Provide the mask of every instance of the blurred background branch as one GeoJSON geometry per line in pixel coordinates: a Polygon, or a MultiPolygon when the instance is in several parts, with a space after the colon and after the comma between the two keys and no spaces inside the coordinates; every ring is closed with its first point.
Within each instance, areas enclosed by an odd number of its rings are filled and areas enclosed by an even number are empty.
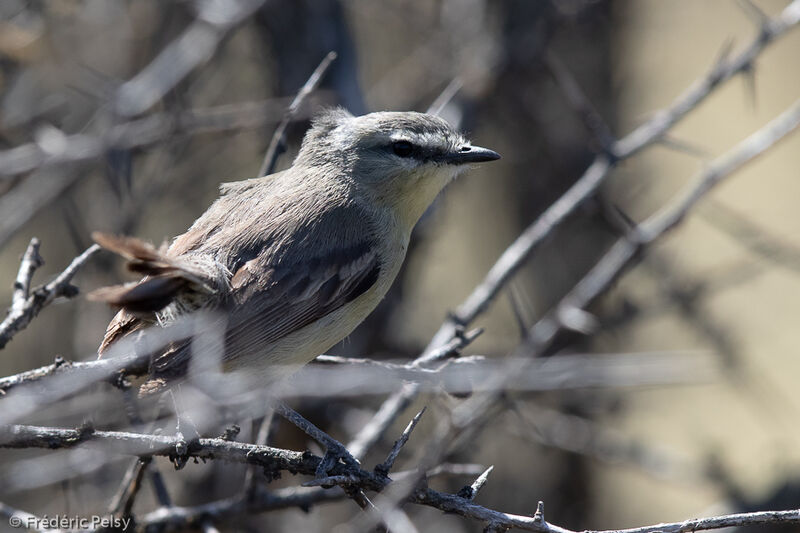
{"type": "Polygon", "coordinates": [[[776,145],[800,120],[796,68],[800,0],[677,2],[574,0],[555,2],[444,0],[413,3],[369,0],[130,2],[8,1],[0,8],[0,278],[8,280],[9,313],[0,327],[1,514],[29,519],[60,513],[134,518],[137,529],[360,531],[380,526],[392,531],[578,531],[637,526],[628,533],[680,532],[748,524],[798,523],[798,481],[796,365],[797,268],[797,136],[776,145]],[[347,340],[272,393],[303,415],[316,440],[278,416],[253,376],[208,373],[160,399],[136,399],[130,382],[146,370],[151,349],[178,339],[209,334],[210,316],[151,331],[98,362],[94,354],[110,312],[73,295],[118,280],[122,273],[87,240],[92,229],[134,235],[158,242],[182,231],[217,196],[217,184],[287,167],[312,114],[323,105],[341,105],[355,113],[384,109],[429,109],[504,155],[490,176],[473,175],[452,185],[416,229],[405,268],[382,306],[347,340]],[[709,518],[640,527],[672,516],[709,518]],[[339,441],[360,465],[330,453],[339,441]],[[742,73],[744,99],[728,81],[742,73]],[[753,33],[742,47],[733,46],[732,35],[753,33]],[[347,498],[358,504],[316,506],[347,498]]]}

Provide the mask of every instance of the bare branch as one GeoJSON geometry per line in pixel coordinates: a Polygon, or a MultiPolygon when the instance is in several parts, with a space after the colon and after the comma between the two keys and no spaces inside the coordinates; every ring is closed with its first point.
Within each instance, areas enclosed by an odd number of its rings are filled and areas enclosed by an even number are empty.
{"type": "MultiPolygon", "coordinates": [[[[267,493],[254,485],[235,497],[196,507],[161,509],[136,520],[143,527],[201,527],[210,532],[219,518],[289,506],[307,507],[315,502],[349,497],[388,524],[409,522],[398,506],[405,502],[418,503],[480,521],[488,531],[503,531],[512,527],[534,532],[572,533],[545,521],[541,501],[534,516],[511,515],[476,505],[471,501],[486,482],[491,467],[457,495],[429,490],[424,483],[425,472],[436,468],[454,446],[482,425],[475,422],[492,415],[502,390],[560,390],[564,388],[643,383],[657,375],[660,383],[676,375],[649,368],[631,380],[618,359],[575,367],[577,359],[561,357],[549,367],[526,356],[543,351],[560,330],[592,331],[596,321],[584,308],[611,285],[645,248],[680,223],[715,184],[775,143],[800,123],[800,103],[716,161],[683,194],[645,222],[632,227],[556,308],[531,328],[524,347],[498,369],[490,362],[452,359],[480,333],[463,329],[487,308],[534,250],[584,201],[592,196],[618,162],[655,143],[668,139],[666,132],[725,80],[740,72],[750,73],[761,50],[800,20],[800,0],[795,0],[776,19],[760,18],[760,34],[747,49],[732,58],[724,54],[707,76],[694,83],[672,105],[617,142],[574,82],[569,90],[604,149],[580,179],[557,203],[540,216],[499,259],[482,283],[442,327],[425,352],[413,362],[401,364],[351,358],[320,357],[320,362],[339,365],[335,369],[311,367],[305,376],[299,375],[296,394],[303,395],[315,378],[329,386],[312,389],[310,395],[332,397],[357,391],[366,394],[395,390],[398,378],[413,380],[390,397],[348,447],[360,458],[386,435],[388,428],[421,391],[435,387],[449,390],[471,371],[481,370],[492,379],[478,380],[477,393],[457,408],[427,455],[415,471],[387,476],[421,414],[413,419],[384,461],[371,472],[363,470],[347,448],[292,411],[279,407],[282,413],[328,449],[324,457],[221,439],[194,439],[130,433],[97,431],[87,427],[71,430],[17,426],[0,428],[0,447],[86,447],[133,455],[162,455],[185,462],[189,457],[245,463],[272,472],[287,471],[315,476],[312,489],[295,488],[267,493]],[[361,389],[331,377],[341,367],[359,378],[370,374],[382,377],[361,389]],[[387,507],[379,495],[377,510],[364,492],[385,491],[387,507]]],[[[135,78],[124,85],[115,102],[123,114],[137,115],[165,96],[187,72],[209,58],[225,31],[243,19],[214,11],[215,2],[200,3],[197,21],[135,78]],[[161,76],[168,57],[183,62],[174,74],[161,76]],[[186,42],[207,39],[197,50],[185,50],[186,42]],[[159,82],[149,86],[148,77],[159,82]]],[[[45,378],[44,387],[70,375],[78,375],[78,384],[45,393],[16,410],[28,390],[9,395],[1,420],[14,420],[100,379],[105,379],[128,364],[141,364],[141,354],[134,349],[124,360],[93,363],[59,363],[0,381],[11,387],[45,378]]],[[[64,135],[56,130],[49,140],[37,142],[33,151],[15,153],[11,170],[0,164],[0,174],[20,167],[32,169],[67,161],[88,159],[109,149],[108,139],[64,135]],[[77,153],[63,152],[64,141],[73,142],[77,153]]],[[[786,513],[754,513],[635,528],[627,533],[680,532],[751,523],[800,522],[797,510],[786,513]]],[[[285,145],[286,125],[330,65],[322,63],[294,99],[275,135],[263,163],[270,173],[285,145]]],[[[33,270],[23,259],[11,308],[28,301],[33,270]]],[[[143,470],[132,470],[126,484],[132,489],[115,500],[113,510],[129,513],[143,470]]],[[[254,393],[237,391],[214,405],[222,410],[254,393]]],[[[243,13],[262,4],[256,0],[238,0],[235,11],[243,13]]],[[[173,125],[168,123],[164,135],[174,135],[173,125]]],[[[130,142],[151,142],[133,135],[130,142]]]]}
{"type": "MultiPolygon", "coordinates": [[[[610,387],[614,388],[677,384],[684,385],[713,380],[720,373],[717,359],[700,352],[651,352],[653,353],[591,355],[581,354],[563,354],[556,360],[535,360],[526,356],[501,360],[484,358],[476,356],[446,363],[437,369],[410,369],[402,365],[398,369],[379,364],[322,366],[310,364],[293,377],[293,387],[280,393],[283,398],[294,397],[334,398],[356,394],[383,394],[396,389],[398,381],[411,380],[399,392],[441,390],[461,394],[491,389],[492,385],[484,378],[504,369],[506,363],[519,358],[520,365],[514,379],[497,385],[504,390],[533,391],[571,390],[588,387],[610,387]]],[[[59,361],[51,365],[0,379],[0,391],[13,390],[3,401],[5,410],[0,415],[0,423],[10,423],[27,413],[75,393],[93,383],[105,380],[116,383],[120,375],[137,375],[145,372],[150,350],[143,349],[136,353],[96,361],[76,362],[59,361]]],[[[259,382],[240,374],[231,373],[217,376],[218,387],[235,391],[226,397],[215,398],[216,405],[258,404],[260,396],[259,382]]],[[[372,448],[396,418],[398,412],[394,406],[385,417],[375,417],[348,446],[356,457],[363,457],[364,447],[372,448]]]]}
{"type": "Polygon", "coordinates": [[[682,221],[692,207],[719,182],[768,149],[795,129],[800,123],[800,100],[761,129],[748,137],[715,161],[704,171],[694,178],[681,194],[667,206],[632,230],[631,234],[618,240],[607,253],[592,269],[561,301],[555,309],[531,328],[529,349],[538,352],[553,339],[562,326],[559,317],[560,310],[566,308],[583,309],[610,286],[641,249],[655,241],[682,221]]]}
{"type": "MultiPolygon", "coordinates": [[[[800,510],[787,510],[785,511],[767,511],[726,515],[695,519],[671,523],[665,523],[642,527],[617,530],[617,533],[654,533],[658,532],[669,533],[686,533],[696,531],[718,529],[737,526],[794,523],[800,522],[800,510]]],[[[588,531],[585,533],[608,533],[600,531],[588,531]]]]}
{"type": "Polygon", "coordinates": [[[488,307],[503,287],[531,254],[550,235],[554,228],[560,224],[594,193],[618,161],[628,158],[647,146],[657,141],[673,126],[701,103],[715,88],[735,75],[749,69],[763,50],[800,21],[800,0],[795,0],[766,25],[764,31],[758,36],[738,55],[715,66],[706,75],[695,82],[668,107],[615,143],[613,152],[616,158],[610,160],[606,154],[598,155],[590,166],[568,191],[535,220],[501,255],[483,280],[457,309],[453,317],[442,325],[429,344],[427,351],[436,349],[451,338],[456,325],[469,324],[488,307]]]}
{"type": "Polygon", "coordinates": [[[24,306],[29,294],[32,278],[36,269],[43,265],[43,261],[39,254],[40,241],[35,237],[31,239],[27,249],[23,256],[15,283],[12,298],[11,313],[17,312],[24,306]]]}
{"type": "Polygon", "coordinates": [[[570,105],[578,115],[600,150],[611,158],[615,157],[615,146],[616,140],[611,130],[586,96],[568,68],[552,50],[548,50],[544,56],[545,62],[553,77],[560,87],[570,105]]]}
{"type": "Polygon", "coordinates": [[[262,5],[265,0],[236,0],[228,3],[204,2],[198,3],[199,8],[196,20],[173,41],[166,46],[156,58],[134,77],[122,85],[117,92],[114,106],[117,113],[124,116],[134,116],[144,112],[160,100],[195,68],[209,60],[226,34],[242,22],[262,5]]]}
{"type": "Polygon", "coordinates": [[[389,454],[384,462],[375,467],[375,471],[383,475],[388,475],[392,468],[401,450],[410,437],[411,433],[414,429],[424,413],[426,409],[425,407],[419,411],[409,423],[399,438],[394,444],[389,454]]]}
{"type": "Polygon", "coordinates": [[[521,424],[511,424],[512,431],[543,446],[552,447],[583,455],[608,464],[623,464],[630,465],[660,480],[667,480],[684,483],[701,483],[707,480],[702,465],[689,461],[666,449],[653,448],[626,435],[608,428],[604,423],[581,417],[562,413],[554,410],[537,407],[533,409],[527,404],[524,409],[516,402],[512,402],[512,407],[521,424]]]}
{"type": "MultiPolygon", "coordinates": [[[[182,441],[175,437],[95,430],[89,427],[74,429],[62,429],[15,425],[0,427],[0,447],[20,448],[35,447],[49,449],[66,448],[82,445],[94,445],[105,451],[130,455],[148,454],[172,457],[176,454],[176,446],[182,441]]],[[[217,438],[213,439],[200,439],[187,443],[185,456],[203,459],[213,459],[257,465],[271,471],[286,471],[314,476],[324,460],[312,454],[233,442],[217,438]]],[[[497,512],[472,504],[466,499],[427,489],[419,489],[410,497],[409,501],[476,518],[483,516],[506,517],[511,523],[524,525],[530,524],[532,519],[497,512]]],[[[331,476],[316,480],[311,484],[338,485],[350,485],[365,490],[382,491],[392,481],[384,476],[368,472],[357,466],[338,463],[333,467],[331,476]]],[[[169,511],[159,511],[143,517],[139,523],[147,524],[156,520],[163,524],[164,516],[169,512],[172,519],[182,510],[170,507],[169,511]]],[[[230,500],[226,508],[228,512],[245,508],[246,504],[243,499],[230,500]]],[[[260,502],[250,503],[250,509],[257,509],[260,502]]]]}
{"type": "MultiPolygon", "coordinates": [[[[265,416],[262,418],[258,424],[254,424],[255,439],[254,444],[259,445],[267,445],[269,440],[269,435],[273,428],[273,425],[277,420],[274,409],[269,409],[265,416]]],[[[246,473],[244,483],[244,492],[247,497],[252,499],[255,495],[257,491],[260,477],[259,479],[255,467],[249,467],[246,473]]]]}
{"type": "Polygon", "coordinates": [[[793,246],[790,242],[786,242],[778,236],[770,233],[768,229],[758,224],[739,211],[728,206],[722,202],[708,199],[698,211],[698,215],[716,229],[726,234],[736,243],[755,255],[778,266],[785,268],[796,273],[800,273],[800,248],[793,246]]]}
{"type": "MultiPolygon", "coordinates": [[[[187,442],[177,436],[152,435],[111,431],[101,431],[88,427],[73,429],[62,429],[17,425],[0,426],[0,448],[42,448],[49,449],[70,448],[80,445],[95,445],[106,451],[127,455],[154,455],[171,457],[177,454],[176,447],[182,443],[186,444],[185,456],[201,459],[218,459],[233,462],[251,464],[275,470],[285,470],[314,476],[317,467],[323,460],[311,454],[278,449],[266,446],[259,446],[216,438],[202,439],[187,442]]],[[[335,466],[333,475],[345,473],[350,474],[358,470],[371,480],[366,486],[379,487],[383,484],[376,475],[351,466],[344,470],[345,465],[340,464],[335,466]]]]}
{"type": "Polygon", "coordinates": [[[457,77],[450,81],[450,82],[431,104],[426,111],[426,113],[438,116],[451,101],[462,87],[464,82],[458,77],[457,77]]]}
{"type": "MultiPolygon", "coordinates": [[[[133,455],[150,454],[172,456],[179,441],[174,437],[115,432],[97,431],[87,427],[73,430],[23,426],[7,426],[0,429],[0,447],[38,447],[50,449],[94,444],[106,451],[133,455]]],[[[282,470],[314,476],[322,459],[307,452],[303,453],[245,444],[218,439],[199,439],[188,443],[186,454],[190,457],[223,460],[258,465],[267,469],[282,470]]],[[[249,504],[240,498],[219,501],[194,508],[173,507],[156,511],[141,518],[138,523],[148,526],[158,524],[175,528],[201,517],[221,517],[244,510],[257,512],[273,508],[299,505],[304,507],[325,498],[340,498],[342,494],[289,489],[249,504]]],[[[566,529],[546,522],[540,512],[531,517],[504,513],[474,504],[469,499],[424,488],[417,488],[408,498],[409,502],[429,506],[494,525],[531,531],[554,533],[571,533],[566,529]]],[[[619,533],[653,533],[657,531],[680,533],[740,525],[778,523],[800,523],[800,510],[749,513],[721,516],[623,530],[619,533]]],[[[381,491],[391,482],[387,478],[370,473],[352,465],[337,464],[332,476],[313,482],[318,483],[353,485],[363,489],[381,491]]]]}
{"type": "Polygon", "coordinates": [[[737,3],[745,13],[754,23],[759,30],[761,30],[769,24],[769,18],[760,7],[759,7],[750,0],[737,0],[737,3]]]}
{"type": "Polygon", "coordinates": [[[194,524],[203,517],[212,517],[217,520],[239,516],[244,512],[256,513],[289,508],[309,509],[313,504],[329,501],[337,501],[346,497],[345,493],[338,487],[327,489],[298,487],[292,487],[268,491],[259,491],[251,503],[241,498],[229,498],[191,507],[173,506],[169,508],[161,508],[139,517],[136,522],[145,527],[151,527],[158,530],[175,531],[183,531],[194,524]]]}
{"type": "Polygon", "coordinates": [[[258,176],[264,176],[273,173],[279,156],[286,151],[286,139],[288,124],[293,121],[304,101],[319,85],[323,77],[337,56],[336,52],[331,51],[323,59],[297,94],[287,109],[282,120],[274,133],[263,161],[258,172],[258,176]]]}
{"type": "Polygon", "coordinates": [[[485,485],[488,480],[488,476],[495,466],[490,466],[469,486],[465,486],[459,491],[458,495],[471,501],[476,497],[481,488],[485,485]]]}
{"type": "MultiPolygon", "coordinates": [[[[238,104],[229,104],[206,108],[199,108],[185,111],[157,113],[115,125],[95,135],[83,133],[63,136],[51,146],[43,146],[39,143],[32,143],[19,146],[0,152],[0,180],[35,169],[89,160],[103,156],[110,148],[129,149],[145,147],[176,136],[255,128],[277,120],[282,114],[287,104],[287,99],[270,99],[238,104]]],[[[297,111],[294,118],[306,118],[304,113],[297,111]]]]}
{"type": "Polygon", "coordinates": [[[378,442],[402,411],[406,409],[416,396],[421,386],[417,383],[405,383],[400,390],[389,396],[370,420],[349,443],[347,447],[356,458],[362,458],[378,442]]]}
{"type": "MultiPolygon", "coordinates": [[[[705,171],[675,200],[636,228],[631,235],[620,240],[574,289],[564,297],[556,308],[531,328],[529,339],[516,353],[538,354],[552,341],[557,333],[564,327],[559,318],[561,309],[582,309],[602,292],[608,288],[641,248],[658,238],[677,225],[694,205],[719,181],[767,149],[794,129],[800,122],[800,100],[778,117],[740,143],[726,154],[719,158],[705,171]]],[[[450,420],[438,433],[436,443],[429,445],[430,451],[426,459],[429,465],[442,457],[447,444],[458,438],[463,438],[482,424],[501,393],[513,380],[524,367],[524,362],[508,360],[503,371],[492,374],[485,384],[487,390],[470,398],[455,409],[450,420]]],[[[500,525],[525,529],[525,525],[512,524],[506,519],[485,514],[478,519],[496,529],[500,525]]],[[[534,522],[541,528],[553,529],[541,517],[534,522]]]]}
{"type": "Polygon", "coordinates": [[[417,368],[451,357],[459,355],[460,350],[472,343],[474,340],[484,332],[484,328],[476,328],[472,330],[464,332],[457,327],[454,332],[454,337],[444,344],[435,350],[427,351],[418,357],[410,366],[417,368]]]}
{"type": "MultiPolygon", "coordinates": [[[[74,297],[78,293],[77,288],[70,284],[73,277],[82,266],[101,248],[97,245],[93,245],[76,258],[52,281],[41,287],[34,289],[33,293],[24,300],[15,300],[7,316],[0,325],[0,350],[11,340],[14,335],[26,327],[30,322],[44,307],[48,305],[57,297],[74,297]]],[[[15,298],[19,295],[15,291],[15,298]]]]}
{"type": "MultiPolygon", "coordinates": [[[[179,530],[194,522],[200,517],[211,516],[218,519],[237,515],[244,511],[256,513],[288,508],[298,508],[306,510],[313,504],[344,499],[348,496],[338,487],[325,489],[318,487],[293,487],[268,491],[258,491],[249,499],[229,498],[192,507],[173,507],[157,510],[141,518],[139,522],[156,527],[165,526],[179,530]]],[[[479,465],[458,465],[445,463],[425,474],[429,478],[443,474],[474,475],[479,473],[484,469],[479,465]]],[[[410,472],[399,472],[394,475],[394,479],[401,479],[410,472]]]]}
{"type": "MultiPolygon", "coordinates": [[[[403,410],[411,403],[418,393],[420,386],[416,383],[405,383],[402,388],[386,399],[373,417],[352,440],[348,447],[356,458],[363,457],[380,439],[403,410]]],[[[457,353],[459,349],[467,345],[480,335],[484,330],[479,328],[461,335],[456,335],[436,349],[420,355],[411,365],[418,366],[445,358],[457,353]]],[[[461,331],[456,329],[455,332],[461,331]]]]}
{"type": "Polygon", "coordinates": [[[121,483],[118,491],[112,499],[107,512],[113,515],[118,514],[122,516],[130,516],[132,507],[142,485],[142,479],[147,467],[152,459],[149,457],[141,457],[133,462],[128,469],[121,483]]]}
{"type": "Polygon", "coordinates": [[[343,460],[345,464],[356,467],[359,463],[348,451],[343,445],[318,428],[295,411],[281,403],[277,403],[273,406],[275,411],[289,421],[326,448],[326,453],[318,468],[317,477],[320,478],[330,471],[338,463],[339,459],[343,460]]]}

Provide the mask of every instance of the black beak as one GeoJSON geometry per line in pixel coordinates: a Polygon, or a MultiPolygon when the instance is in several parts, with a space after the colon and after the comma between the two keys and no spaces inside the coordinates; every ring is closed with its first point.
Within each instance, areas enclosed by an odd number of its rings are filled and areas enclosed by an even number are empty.
{"type": "Polygon", "coordinates": [[[443,157],[445,163],[452,164],[465,164],[491,161],[499,159],[501,156],[495,151],[485,148],[468,145],[464,145],[456,152],[450,153],[443,157]]]}

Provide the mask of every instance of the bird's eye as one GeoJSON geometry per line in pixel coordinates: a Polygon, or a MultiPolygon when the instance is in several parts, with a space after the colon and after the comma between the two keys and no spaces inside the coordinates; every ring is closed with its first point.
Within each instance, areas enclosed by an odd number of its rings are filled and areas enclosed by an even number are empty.
{"type": "Polygon", "coordinates": [[[392,147],[393,151],[397,156],[405,158],[411,156],[413,152],[414,148],[413,144],[411,142],[403,140],[393,142],[392,147]]]}

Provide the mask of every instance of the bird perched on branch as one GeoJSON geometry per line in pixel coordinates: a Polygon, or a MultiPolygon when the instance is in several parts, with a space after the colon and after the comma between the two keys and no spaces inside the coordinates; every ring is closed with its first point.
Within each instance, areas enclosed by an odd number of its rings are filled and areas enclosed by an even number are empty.
{"type": "MultiPolygon", "coordinates": [[[[129,269],[147,276],[137,283],[98,289],[91,296],[121,309],[109,325],[99,351],[101,357],[115,341],[153,324],[167,325],[179,316],[205,308],[224,317],[223,365],[230,370],[244,370],[272,382],[291,369],[307,363],[351,333],[364,320],[386,294],[402,265],[413,227],[440,191],[471,164],[499,159],[497,152],[474,146],[441,119],[432,115],[409,112],[379,112],[356,117],[340,109],[326,111],[314,120],[290,169],[272,175],[221,185],[221,197],[184,233],[161,251],[137,239],[96,233],[93,238],[103,247],[128,259],[129,269]]],[[[188,339],[171,345],[152,358],[149,381],[142,386],[142,394],[158,390],[168,381],[186,373],[192,345],[188,339]]]]}

